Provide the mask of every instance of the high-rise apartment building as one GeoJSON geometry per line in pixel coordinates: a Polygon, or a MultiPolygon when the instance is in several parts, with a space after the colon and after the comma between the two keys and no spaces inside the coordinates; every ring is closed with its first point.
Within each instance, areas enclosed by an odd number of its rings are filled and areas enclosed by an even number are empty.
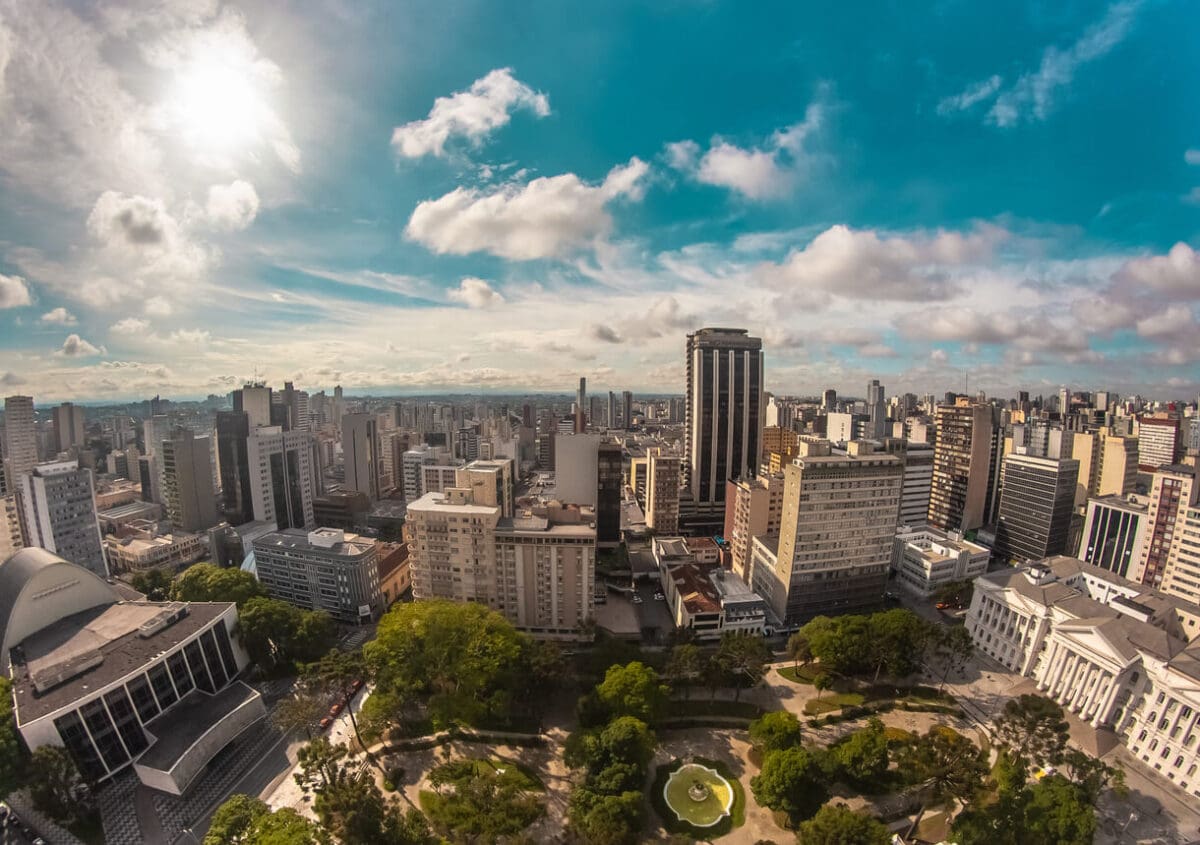
{"type": "Polygon", "coordinates": [[[587,413],[589,406],[587,400],[586,377],[580,377],[577,393],[576,404],[577,408],[583,413],[587,413]]]}
{"type": "Polygon", "coordinates": [[[680,506],[680,488],[682,480],[682,461],[679,457],[658,455],[651,455],[648,459],[646,489],[646,524],[649,529],[661,535],[676,534],[679,530],[680,506]]]}
{"type": "Polygon", "coordinates": [[[22,476],[19,491],[22,527],[27,546],[43,548],[104,578],[109,574],[104,554],[94,497],[92,473],[73,460],[38,465],[22,476]]]}
{"type": "Polygon", "coordinates": [[[381,592],[378,565],[378,547],[375,540],[332,528],[319,528],[312,531],[289,529],[265,534],[253,541],[254,567],[256,576],[272,596],[304,609],[324,610],[341,623],[360,624],[378,618],[386,608],[381,592]]]}
{"type": "Polygon", "coordinates": [[[936,432],[928,517],[929,524],[944,531],[957,530],[964,531],[977,528],[983,525],[992,452],[992,415],[990,406],[959,399],[955,404],[939,405],[936,410],[936,432]]]}
{"type": "Polygon", "coordinates": [[[233,527],[253,520],[251,480],[247,442],[250,435],[249,418],[245,412],[231,411],[221,411],[216,414],[216,432],[219,470],[221,486],[221,509],[224,517],[233,527]]]}
{"type": "Polygon", "coordinates": [[[598,453],[603,437],[599,434],[561,434],[555,436],[555,477],[557,497],[565,503],[595,507],[598,488],[598,453]]]}
{"type": "Polygon", "coordinates": [[[622,421],[624,429],[631,429],[633,425],[634,410],[633,405],[633,393],[627,390],[622,392],[622,421]]]}
{"type": "Polygon", "coordinates": [[[509,459],[495,459],[491,460],[476,460],[456,470],[456,487],[471,491],[473,503],[498,507],[502,518],[512,518],[515,513],[515,470],[513,461],[509,459]]]}
{"type": "Polygon", "coordinates": [[[1138,438],[1117,435],[1107,430],[1101,430],[1109,433],[1101,433],[1101,442],[1098,452],[1095,477],[1095,487],[1089,491],[1094,496],[1125,495],[1133,492],[1136,484],[1138,468],[1138,438]]]}
{"type": "Polygon", "coordinates": [[[1149,493],[1148,518],[1145,540],[1136,566],[1129,579],[1157,588],[1162,587],[1165,573],[1177,530],[1182,524],[1185,511],[1196,505],[1200,496],[1200,486],[1196,482],[1196,471],[1194,467],[1179,465],[1159,466],[1153,476],[1149,493]]]}
{"type": "Polygon", "coordinates": [[[424,494],[423,485],[423,467],[436,465],[439,458],[432,448],[426,445],[422,445],[404,452],[401,459],[402,467],[402,488],[405,500],[409,502],[415,501],[424,494]]]}
{"type": "Polygon", "coordinates": [[[822,401],[821,406],[824,411],[828,412],[836,410],[837,404],[837,397],[836,390],[832,389],[825,389],[822,394],[822,401]]]}
{"type": "Polygon", "coordinates": [[[726,508],[724,538],[730,543],[732,571],[748,584],[754,583],[750,569],[753,538],[757,536],[777,536],[780,530],[784,485],[783,473],[760,474],[756,477],[728,482],[729,488],[726,495],[726,508]]]}
{"type": "Polygon", "coordinates": [[[1000,503],[994,552],[1000,559],[1016,564],[1065,553],[1067,549],[1079,462],[1073,459],[1056,459],[1017,454],[1011,454],[1004,461],[1004,485],[1000,503]]]}
{"type": "Polygon", "coordinates": [[[687,417],[685,425],[685,438],[688,460],[686,477],[691,503],[703,522],[705,517],[719,526],[723,522],[724,502],[728,480],[754,477],[760,456],[762,421],[763,352],[761,339],[749,336],[744,329],[705,328],[687,336],[687,417]]]}
{"type": "Polygon", "coordinates": [[[272,425],[272,393],[270,388],[261,384],[247,384],[243,388],[233,391],[233,411],[243,412],[247,414],[249,425],[251,430],[272,425]]]}
{"type": "Polygon", "coordinates": [[[83,447],[86,442],[84,409],[68,402],[60,405],[53,410],[52,418],[57,451],[61,453],[67,451],[73,447],[83,447]]]}
{"type": "Polygon", "coordinates": [[[170,421],[168,416],[163,414],[149,416],[143,423],[143,437],[145,465],[145,471],[142,475],[142,499],[164,505],[162,485],[162,442],[170,436],[170,421]]]}
{"type": "Polygon", "coordinates": [[[1140,472],[1153,473],[1161,466],[1174,464],[1181,455],[1180,420],[1176,418],[1163,416],[1143,416],[1138,421],[1138,462],[1140,472]]]}
{"type": "Polygon", "coordinates": [[[900,441],[903,447],[892,451],[902,459],[904,465],[903,484],[899,520],[899,524],[915,529],[927,523],[931,492],[935,449],[924,443],[908,441],[900,441]]]}
{"type": "Polygon", "coordinates": [[[1131,497],[1113,495],[1089,499],[1077,558],[1127,579],[1130,575],[1130,569],[1137,566],[1145,540],[1148,523],[1148,510],[1146,505],[1131,497]]]}
{"type": "Polygon", "coordinates": [[[868,443],[852,442],[846,455],[833,455],[828,441],[801,442],[801,455],[784,470],[784,491],[778,545],[755,541],[752,566],[754,590],[766,599],[776,616],[791,624],[823,614],[850,612],[874,607],[882,600],[888,579],[903,483],[903,464],[895,455],[873,453],[868,443]]]}
{"type": "Polygon", "coordinates": [[[377,422],[375,415],[363,413],[344,414],[342,421],[343,458],[345,465],[345,477],[344,486],[346,490],[366,493],[374,502],[380,495],[377,422]]]}
{"type": "Polygon", "coordinates": [[[178,428],[161,446],[163,496],[167,514],[175,531],[194,533],[205,531],[219,522],[214,492],[211,437],[196,437],[190,429],[178,428]]]}
{"type": "MultiPolygon", "coordinates": [[[[615,429],[619,427],[619,416],[616,395],[613,391],[609,391],[608,394],[606,423],[608,428],[615,429]]],[[[532,427],[532,424],[527,424],[528,427],[532,427]]]]}
{"type": "Polygon", "coordinates": [[[867,410],[869,438],[879,440],[887,435],[887,411],[884,386],[877,379],[873,379],[868,382],[867,393],[867,410]]]}
{"type": "Polygon", "coordinates": [[[598,548],[615,548],[620,545],[621,535],[621,509],[623,482],[623,447],[617,443],[602,443],[597,450],[596,540],[598,548]]]}
{"type": "Polygon", "coordinates": [[[1190,505],[1181,508],[1175,529],[1172,548],[1163,576],[1163,592],[1183,599],[1193,605],[1200,605],[1200,507],[1190,505]]]}
{"type": "Polygon", "coordinates": [[[301,432],[285,432],[278,425],[254,429],[247,442],[247,454],[251,480],[251,502],[254,521],[274,523],[279,530],[290,528],[305,528],[313,525],[313,508],[312,501],[316,494],[316,485],[312,463],[311,435],[301,432]]]}
{"type": "Polygon", "coordinates": [[[9,492],[19,489],[20,478],[31,471],[38,462],[37,432],[33,397],[17,395],[5,398],[4,452],[6,457],[5,468],[7,487],[9,492]]]}

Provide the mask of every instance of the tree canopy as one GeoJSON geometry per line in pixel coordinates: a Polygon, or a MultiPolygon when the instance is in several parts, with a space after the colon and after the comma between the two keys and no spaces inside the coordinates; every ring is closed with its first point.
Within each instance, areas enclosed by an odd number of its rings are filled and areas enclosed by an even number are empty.
{"type": "Polygon", "coordinates": [[[920,668],[920,658],[935,627],[906,609],[894,609],[869,615],[850,615],[835,617],[816,617],[792,636],[808,644],[808,653],[819,660],[823,669],[844,675],[859,675],[884,672],[896,677],[908,675],[920,668]]]}
{"type": "Polygon", "coordinates": [[[235,794],[223,803],[213,815],[202,845],[333,845],[329,834],[318,825],[302,816],[290,807],[272,812],[265,802],[246,794],[235,794]]]}
{"type": "Polygon", "coordinates": [[[1085,845],[1092,842],[1097,826],[1094,809],[1083,789],[1058,775],[1053,775],[1031,784],[1001,790],[995,803],[968,808],[956,818],[952,829],[955,839],[962,845],[1023,845],[1030,842],[1052,842],[1058,845],[1085,845]]]}
{"type": "Polygon", "coordinates": [[[237,603],[239,608],[252,598],[266,596],[267,592],[254,575],[237,568],[223,568],[210,563],[197,563],[174,578],[170,590],[170,599],[178,601],[203,602],[218,602],[229,601],[237,603]]]}
{"type": "Polygon", "coordinates": [[[843,805],[827,804],[820,809],[813,818],[801,824],[799,828],[799,841],[805,845],[888,845],[891,841],[891,834],[885,826],[877,820],[868,816],[853,812],[843,805]]]}
{"type": "Polygon", "coordinates": [[[956,799],[965,803],[970,801],[979,793],[988,770],[984,754],[974,742],[953,730],[942,726],[934,726],[902,750],[900,765],[913,781],[926,787],[934,800],[956,799]]]}
{"type": "Polygon", "coordinates": [[[303,610],[281,600],[259,596],[248,599],[239,609],[238,636],[251,659],[260,667],[267,668],[299,662],[316,661],[330,649],[336,639],[336,625],[326,611],[303,610]]]}
{"type": "Polygon", "coordinates": [[[154,568],[145,571],[136,573],[132,576],[131,584],[134,589],[144,594],[149,601],[164,601],[169,598],[174,578],[168,570],[161,568],[154,568]]]}
{"type": "Polygon", "coordinates": [[[430,781],[437,791],[432,795],[422,794],[422,804],[435,830],[458,839],[493,842],[519,833],[545,814],[545,808],[540,796],[535,794],[536,785],[512,764],[494,766],[483,760],[465,758],[442,764],[431,770],[430,781]]]}
{"type": "Polygon", "coordinates": [[[751,745],[763,754],[800,745],[803,735],[803,731],[800,721],[796,715],[788,711],[775,711],[765,714],[752,722],[749,727],[751,745]]]}
{"type": "Polygon", "coordinates": [[[14,721],[12,692],[10,679],[0,676],[0,797],[5,796],[20,785],[20,781],[23,761],[14,721]]]}
{"type": "Polygon", "coordinates": [[[634,661],[627,664],[613,666],[608,669],[603,680],[596,688],[596,695],[601,705],[613,716],[631,716],[644,722],[651,723],[657,720],[665,710],[669,692],[668,687],[660,681],[656,672],[641,662],[634,661]]]}
{"type": "Polygon", "coordinates": [[[1016,759],[1028,765],[1038,765],[1057,764],[1061,762],[1069,734],[1069,727],[1062,708],[1052,700],[1036,694],[1025,694],[1006,702],[1002,713],[995,723],[996,734],[1000,744],[1016,759]]]}
{"type": "Polygon", "coordinates": [[[762,637],[727,633],[722,636],[717,652],[712,659],[724,675],[732,680],[735,687],[735,700],[739,700],[742,689],[753,687],[760,681],[771,658],[771,653],[762,637]]]}
{"type": "Polygon", "coordinates": [[[880,719],[872,717],[865,728],[854,732],[829,750],[832,758],[842,776],[851,783],[859,785],[875,782],[887,771],[889,763],[888,746],[884,725],[880,719]]]}
{"type": "Polygon", "coordinates": [[[817,754],[802,747],[793,747],[769,753],[766,757],[760,772],[750,780],[751,789],[757,802],[761,805],[786,813],[794,825],[812,817],[829,798],[821,757],[817,754]]]}
{"type": "Polygon", "coordinates": [[[64,825],[88,819],[96,811],[92,794],[70,755],[64,747],[55,745],[45,745],[35,749],[30,758],[25,782],[36,807],[64,825]]]}

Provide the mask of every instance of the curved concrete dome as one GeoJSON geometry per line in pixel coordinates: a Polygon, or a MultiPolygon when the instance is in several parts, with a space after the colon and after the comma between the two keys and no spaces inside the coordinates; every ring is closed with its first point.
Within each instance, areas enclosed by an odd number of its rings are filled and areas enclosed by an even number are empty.
{"type": "Polygon", "coordinates": [[[0,668],[8,674],[10,649],[35,633],[70,615],[98,606],[116,603],[121,599],[112,586],[86,568],[71,563],[44,549],[31,547],[20,550],[0,565],[0,668]]]}

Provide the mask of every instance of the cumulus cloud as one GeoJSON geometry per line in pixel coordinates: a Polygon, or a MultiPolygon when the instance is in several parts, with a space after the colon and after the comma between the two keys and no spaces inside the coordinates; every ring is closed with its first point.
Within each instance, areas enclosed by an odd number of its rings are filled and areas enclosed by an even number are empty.
{"type": "Polygon", "coordinates": [[[164,317],[173,314],[173,308],[169,301],[161,296],[154,296],[147,299],[144,304],[143,310],[146,315],[154,317],[164,317]]]}
{"type": "Polygon", "coordinates": [[[873,230],[855,230],[843,225],[835,225],[821,233],[802,249],[793,250],[780,264],[768,263],[759,266],[756,273],[763,282],[776,289],[816,295],[818,304],[835,294],[847,298],[901,301],[923,301],[948,299],[960,290],[960,284],[949,271],[988,260],[997,245],[1007,237],[1005,230],[992,226],[983,226],[967,233],[944,231],[906,235],[885,235],[873,230]]]}
{"type": "Polygon", "coordinates": [[[613,168],[602,183],[590,186],[574,174],[537,178],[525,184],[510,184],[491,193],[460,187],[438,199],[421,202],[414,211],[405,230],[405,236],[440,254],[466,254],[484,251],[503,258],[526,260],[565,255],[609,234],[613,222],[605,206],[616,198],[640,199],[648,164],[635,157],[626,164],[613,168]]]}
{"type": "Polygon", "coordinates": [[[87,221],[87,228],[93,238],[103,243],[137,248],[150,246],[157,247],[178,236],[178,224],[166,210],[163,201],[142,196],[130,195],[110,190],[104,192],[97,200],[87,221]]]}
{"type": "Polygon", "coordinates": [[[602,324],[593,324],[588,327],[588,336],[595,340],[607,343],[621,343],[622,339],[620,335],[615,329],[610,326],[602,324]]]}
{"type": "Polygon", "coordinates": [[[244,230],[254,221],[259,209],[259,198],[253,185],[243,180],[236,180],[228,185],[214,185],[209,188],[205,211],[209,222],[218,228],[228,231],[244,230]]]}
{"type": "Polygon", "coordinates": [[[1114,288],[1119,289],[1125,286],[1142,287],[1169,299],[1178,300],[1191,300],[1200,299],[1200,254],[1185,243],[1179,242],[1174,245],[1166,255],[1141,257],[1130,260],[1113,277],[1114,288]]]}
{"type": "Polygon", "coordinates": [[[406,158],[418,158],[427,155],[446,156],[446,143],[453,137],[461,137],[474,146],[479,146],[493,132],[509,123],[512,113],[519,109],[528,109],[541,118],[550,114],[548,97],[514,78],[511,67],[494,70],[474,82],[469,89],[436,99],[430,113],[425,119],[411,122],[395,128],[390,143],[397,154],[406,158]]]}
{"type": "Polygon", "coordinates": [[[59,357],[75,358],[80,357],[89,357],[106,354],[104,347],[98,347],[77,335],[73,333],[67,337],[60,349],[53,354],[59,357]]]}
{"type": "Polygon", "coordinates": [[[1195,166],[1200,166],[1200,149],[1187,149],[1184,154],[1184,159],[1187,164],[1195,166]]]}
{"type": "Polygon", "coordinates": [[[776,132],[762,146],[740,147],[716,135],[702,156],[699,145],[695,141],[687,140],[666,144],[665,155],[670,166],[691,176],[701,183],[728,188],[752,200],[775,199],[790,194],[810,161],[804,142],[822,126],[824,110],[820,103],[809,104],[804,120],[776,132]]]}
{"type": "Polygon", "coordinates": [[[45,324],[66,325],[76,325],[78,321],[76,317],[65,308],[60,306],[55,308],[41,316],[40,321],[45,324]]]}
{"type": "Polygon", "coordinates": [[[149,331],[150,325],[148,321],[134,317],[129,317],[121,320],[109,327],[109,333],[112,334],[134,336],[142,335],[149,331]]]}
{"type": "Polygon", "coordinates": [[[449,290],[446,296],[453,301],[461,303],[470,308],[480,309],[491,308],[503,304],[505,300],[502,294],[492,288],[488,282],[482,279],[473,277],[462,278],[459,288],[449,290]]]}
{"type": "Polygon", "coordinates": [[[1181,304],[1174,304],[1163,311],[1138,320],[1136,326],[1138,334],[1143,337],[1152,338],[1183,338],[1189,336],[1195,339],[1197,327],[1191,307],[1181,304]]]}
{"type": "Polygon", "coordinates": [[[28,287],[23,277],[0,274],[0,309],[7,309],[30,305],[32,301],[28,287]]]}

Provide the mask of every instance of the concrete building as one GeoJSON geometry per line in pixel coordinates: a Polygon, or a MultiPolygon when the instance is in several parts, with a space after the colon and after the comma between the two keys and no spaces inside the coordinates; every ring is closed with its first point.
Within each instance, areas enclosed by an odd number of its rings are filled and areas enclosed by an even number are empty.
{"type": "Polygon", "coordinates": [[[554,469],[558,496],[561,501],[595,508],[598,489],[598,451],[604,437],[599,434],[560,434],[555,436],[554,459],[554,469]]]}
{"type": "Polygon", "coordinates": [[[885,448],[902,459],[904,468],[899,524],[915,528],[927,524],[933,474],[934,449],[925,443],[912,441],[897,441],[895,448],[889,445],[885,448]]]}
{"type": "Polygon", "coordinates": [[[234,526],[253,520],[251,477],[247,443],[250,435],[249,414],[237,411],[221,411],[216,414],[216,433],[221,492],[221,508],[224,519],[234,526]]]}
{"type": "Polygon", "coordinates": [[[596,507],[596,535],[597,547],[602,549],[619,547],[621,539],[621,512],[623,477],[622,467],[623,459],[623,447],[617,443],[604,443],[599,446],[597,453],[597,479],[598,483],[596,507]]]}
{"type": "Polygon", "coordinates": [[[869,439],[880,440],[887,435],[887,408],[885,400],[885,388],[877,379],[871,379],[867,387],[867,423],[869,439]]]}
{"type": "Polygon", "coordinates": [[[1057,459],[1011,454],[1004,461],[1003,491],[1001,496],[994,551],[999,560],[1010,562],[1037,560],[1067,551],[1079,463],[1073,459],[1057,459]]]}
{"type": "Polygon", "coordinates": [[[85,414],[83,408],[68,402],[60,405],[53,410],[52,419],[57,451],[61,453],[67,451],[73,447],[82,447],[86,445],[85,424],[85,414]]]}
{"type": "Polygon", "coordinates": [[[1148,524],[1148,506],[1135,496],[1113,495],[1089,499],[1077,557],[1087,563],[1125,578],[1130,577],[1131,571],[1137,567],[1145,541],[1148,524]]]}
{"type": "Polygon", "coordinates": [[[1138,438],[1121,436],[1113,433],[1102,434],[1097,463],[1095,486],[1089,489],[1092,496],[1125,495],[1134,491],[1138,468],[1138,438]]]}
{"type": "Polygon", "coordinates": [[[233,408],[235,412],[241,412],[247,415],[250,430],[273,425],[272,416],[272,393],[270,388],[262,384],[247,384],[243,388],[233,391],[233,408]]]}
{"type": "Polygon", "coordinates": [[[415,501],[424,495],[422,474],[424,466],[437,464],[440,458],[431,447],[423,445],[403,452],[402,460],[402,488],[405,500],[409,502],[415,501]]]}
{"type": "Polygon", "coordinates": [[[253,559],[242,567],[252,570],[271,596],[308,610],[324,610],[341,623],[358,624],[374,620],[387,608],[380,590],[377,541],[338,529],[320,528],[310,531],[294,528],[264,534],[253,541],[253,559]]]}
{"type": "Polygon", "coordinates": [[[316,494],[315,472],[312,463],[311,435],[301,432],[285,432],[278,425],[254,429],[247,442],[247,451],[251,480],[251,501],[254,521],[274,523],[280,530],[290,528],[304,528],[314,525],[312,501],[316,494]]]}
{"type": "Polygon", "coordinates": [[[936,410],[936,432],[928,517],[928,524],[944,531],[966,531],[980,527],[983,523],[988,490],[992,437],[992,414],[989,406],[961,399],[954,405],[939,405],[936,410]]]}
{"type": "Polygon", "coordinates": [[[28,546],[36,546],[54,553],[105,578],[108,577],[93,494],[92,472],[80,468],[75,460],[37,465],[21,478],[18,500],[21,507],[22,532],[28,546]]]}
{"type": "Polygon", "coordinates": [[[211,437],[196,437],[189,429],[177,428],[170,437],[162,442],[162,487],[167,516],[175,530],[194,533],[208,530],[219,522],[213,482],[211,437]]]}
{"type": "Polygon", "coordinates": [[[32,471],[38,462],[38,441],[33,397],[17,395],[5,398],[4,450],[5,460],[5,471],[8,493],[15,492],[19,487],[21,477],[32,471]]]}
{"type": "Polygon", "coordinates": [[[979,578],[966,622],[977,649],[1036,682],[1039,691],[1096,728],[1110,728],[1151,776],[1163,778],[1200,797],[1200,752],[1196,741],[1200,734],[1200,648],[1196,644],[1197,613],[1160,593],[1073,559],[1060,557],[979,578]]]}
{"type": "Polygon", "coordinates": [[[509,459],[476,460],[456,471],[456,487],[471,490],[473,500],[476,504],[489,505],[499,507],[502,518],[512,518],[515,514],[515,475],[513,461],[509,459]]]}
{"type": "Polygon", "coordinates": [[[343,415],[342,422],[343,457],[345,465],[344,489],[364,493],[374,501],[380,497],[379,465],[377,419],[374,414],[354,413],[343,415]]]}
{"type": "Polygon", "coordinates": [[[1169,595],[1176,596],[1196,606],[1200,606],[1200,508],[1193,505],[1181,508],[1174,534],[1172,547],[1164,573],[1162,590],[1169,595]]]}
{"type": "Polygon", "coordinates": [[[655,533],[674,534],[678,532],[680,521],[680,491],[682,467],[682,460],[677,457],[661,455],[651,455],[648,462],[646,488],[646,526],[655,533]]]}
{"type": "Polygon", "coordinates": [[[935,594],[940,588],[957,581],[972,580],[986,572],[990,556],[989,550],[977,544],[964,540],[958,532],[944,532],[931,528],[908,530],[901,528],[896,535],[891,568],[896,574],[896,583],[908,593],[922,599],[927,599],[935,594]]]}
{"type": "Polygon", "coordinates": [[[729,488],[726,495],[726,517],[723,535],[730,545],[732,571],[747,584],[752,584],[751,559],[752,544],[754,536],[778,536],[780,530],[784,489],[784,477],[782,473],[775,473],[742,480],[728,482],[729,488]]]}
{"type": "Polygon", "coordinates": [[[110,573],[139,572],[157,568],[166,568],[176,571],[203,558],[210,551],[207,535],[183,533],[160,533],[155,523],[148,521],[134,522],[118,528],[115,533],[104,536],[104,550],[110,573]]]}
{"type": "Polygon", "coordinates": [[[165,504],[162,486],[162,443],[172,434],[169,417],[163,414],[154,414],[143,421],[143,441],[145,454],[139,460],[139,471],[143,499],[160,504],[165,504]]]}
{"type": "Polygon", "coordinates": [[[262,720],[266,713],[260,694],[237,679],[249,660],[235,638],[238,611],[233,603],[125,602],[102,578],[43,549],[26,549],[0,565],[0,659],[6,674],[11,674],[16,727],[30,751],[46,745],[65,746],[87,781],[103,782],[132,766],[142,784],[175,795],[183,794],[226,745],[262,720]]]}
{"type": "Polygon", "coordinates": [[[1130,576],[1131,580],[1154,587],[1161,587],[1177,529],[1182,524],[1185,511],[1200,502],[1200,486],[1196,482],[1196,471],[1194,467],[1182,465],[1161,466],[1153,475],[1148,498],[1148,517],[1145,539],[1137,564],[1130,576]]]}
{"type": "Polygon", "coordinates": [[[1178,418],[1162,416],[1143,416],[1138,421],[1137,439],[1139,472],[1153,473],[1161,466],[1175,464],[1182,455],[1180,429],[1180,422],[1178,418]]]}
{"type": "Polygon", "coordinates": [[[828,441],[802,442],[800,456],[785,469],[780,535],[777,546],[768,538],[756,538],[752,555],[753,589],[767,600],[775,616],[790,623],[805,621],[817,615],[862,610],[880,603],[885,590],[898,518],[903,472],[902,462],[893,455],[873,454],[867,442],[851,442],[848,455],[832,455],[828,441]]]}
{"type": "Polygon", "coordinates": [[[727,480],[753,477],[760,455],[763,395],[763,355],[761,338],[749,337],[744,329],[705,328],[687,336],[687,417],[685,425],[685,440],[688,459],[686,478],[697,528],[719,528],[723,520],[727,480]]]}
{"type": "Polygon", "coordinates": [[[841,444],[860,439],[869,439],[870,420],[866,415],[834,412],[826,415],[826,422],[825,437],[833,443],[841,444]]]}
{"type": "Polygon", "coordinates": [[[434,491],[440,493],[447,489],[455,487],[457,483],[457,477],[458,465],[446,465],[432,464],[421,466],[421,473],[420,496],[434,491]]]}

